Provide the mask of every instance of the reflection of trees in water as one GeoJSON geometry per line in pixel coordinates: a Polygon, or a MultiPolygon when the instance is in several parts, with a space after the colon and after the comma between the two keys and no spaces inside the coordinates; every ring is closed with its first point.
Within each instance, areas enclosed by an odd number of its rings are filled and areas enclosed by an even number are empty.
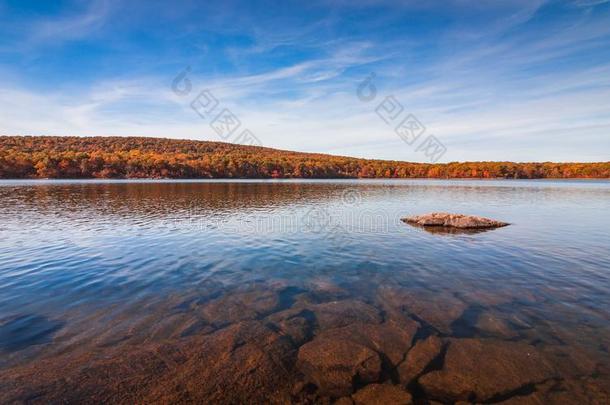
{"type": "MultiPolygon", "coordinates": [[[[284,215],[283,221],[293,223],[289,217],[306,216],[307,212],[297,213],[299,209],[317,210],[334,205],[338,209],[332,215],[339,215],[347,208],[358,207],[360,197],[366,195],[367,199],[384,201],[394,187],[381,184],[356,185],[352,183],[282,182],[128,182],[122,183],[90,183],[26,185],[11,187],[0,187],[0,199],[3,203],[2,210],[4,214],[17,220],[27,214],[28,221],[51,225],[57,221],[73,221],[75,226],[93,224],[106,225],[120,223],[124,225],[154,224],[160,222],[173,225],[220,220],[235,217],[238,223],[245,216],[260,214],[270,219],[284,215]],[[345,195],[358,197],[355,203],[345,195]]],[[[375,219],[366,217],[369,222],[375,219]]],[[[265,223],[266,227],[274,223],[265,223]]],[[[405,193],[407,188],[401,188],[405,193]]]]}
{"type": "Polygon", "coordinates": [[[340,193],[334,192],[332,188],[292,183],[279,184],[263,183],[137,183],[46,185],[11,187],[0,188],[0,198],[3,202],[3,210],[8,213],[28,212],[34,214],[73,217],[90,216],[114,217],[129,221],[135,221],[169,215],[189,214],[195,211],[212,215],[216,213],[229,213],[244,210],[328,201],[340,197],[340,193]]]}

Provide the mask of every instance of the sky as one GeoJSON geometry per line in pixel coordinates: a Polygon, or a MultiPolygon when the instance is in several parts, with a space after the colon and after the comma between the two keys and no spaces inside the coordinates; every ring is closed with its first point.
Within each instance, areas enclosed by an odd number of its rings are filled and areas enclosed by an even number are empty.
{"type": "Polygon", "coordinates": [[[425,162],[431,159],[422,147],[431,138],[443,146],[437,161],[610,161],[610,0],[463,0],[427,1],[323,0],[268,2],[264,1],[60,1],[0,0],[0,135],[95,135],[146,136],[236,142],[242,130],[250,130],[264,147],[370,158],[425,162]],[[232,134],[214,129],[215,116],[226,108],[241,124],[232,134]],[[201,92],[214,98],[217,108],[204,114],[191,108],[194,100],[201,102],[201,92]],[[417,123],[401,138],[399,129],[402,123],[417,123]]]}

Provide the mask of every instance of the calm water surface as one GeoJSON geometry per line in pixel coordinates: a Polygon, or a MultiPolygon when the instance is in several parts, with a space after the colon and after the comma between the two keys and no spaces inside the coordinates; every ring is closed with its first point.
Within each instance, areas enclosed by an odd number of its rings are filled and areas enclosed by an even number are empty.
{"type": "Polygon", "coordinates": [[[249,291],[277,293],[278,301],[251,316],[257,320],[288,308],[303,295],[311,302],[357,299],[383,311],[387,291],[411,293],[425,310],[413,310],[415,317],[430,331],[444,337],[477,337],[521,341],[546,349],[560,347],[579,352],[596,363],[589,376],[606,378],[610,361],[610,182],[601,181],[229,181],[177,182],[2,181],[0,187],[0,369],[21,367],[90,347],[100,355],[118,345],[166,341],[210,332],[241,320],[255,304],[230,298],[249,291]],[[485,216],[509,222],[511,226],[481,233],[434,233],[401,223],[400,217],[435,211],[446,211],[485,216]],[[205,309],[207,304],[224,299],[228,309],[218,314],[205,309]]]}

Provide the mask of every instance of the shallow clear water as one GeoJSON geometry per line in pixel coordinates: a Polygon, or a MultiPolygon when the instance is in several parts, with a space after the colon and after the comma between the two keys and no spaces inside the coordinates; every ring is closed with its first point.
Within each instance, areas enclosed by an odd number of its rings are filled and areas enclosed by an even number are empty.
{"type": "Polygon", "coordinates": [[[440,336],[467,337],[491,337],[540,345],[558,345],[581,350],[597,362],[596,377],[607,373],[610,325],[610,182],[604,181],[359,181],[147,181],[143,182],[37,181],[2,181],[0,189],[0,368],[16,367],[89,346],[101,353],[114,345],[168,340],[216,330],[235,319],[211,319],[200,313],[207,303],[245,291],[277,291],[281,301],[272,311],[286,310],[300,293],[316,302],[354,298],[380,308],[387,288],[408,291],[433,310],[444,302],[460,311],[451,319],[426,319],[419,313],[417,319],[440,336]],[[485,216],[512,223],[507,227],[480,233],[434,233],[402,223],[400,217],[435,211],[445,211],[485,216]],[[489,327],[480,323],[485,315],[501,321],[502,328],[489,327]]]}

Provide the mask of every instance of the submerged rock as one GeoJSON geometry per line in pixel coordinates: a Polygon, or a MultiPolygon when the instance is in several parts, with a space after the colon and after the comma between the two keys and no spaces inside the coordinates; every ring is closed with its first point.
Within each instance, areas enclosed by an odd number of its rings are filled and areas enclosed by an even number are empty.
{"type": "Polygon", "coordinates": [[[502,227],[509,225],[508,223],[477,216],[471,216],[459,214],[441,213],[432,213],[422,215],[403,218],[401,220],[406,223],[414,225],[428,227],[428,226],[439,227],[446,227],[464,229],[482,229],[502,227]]]}
{"type": "Polygon", "coordinates": [[[0,370],[0,403],[81,403],[86,402],[122,404],[143,403],[259,403],[282,404],[290,402],[289,391],[294,379],[290,371],[296,358],[296,349],[288,339],[260,322],[245,321],[204,336],[190,337],[180,341],[164,344],[118,345],[98,357],[92,350],[59,357],[52,357],[9,370],[0,370]]]}
{"type": "Polygon", "coordinates": [[[413,404],[412,397],[407,391],[398,386],[389,384],[371,384],[356,392],[352,397],[356,405],[384,405],[388,404],[403,405],[408,405],[413,404]]]}
{"type": "Polygon", "coordinates": [[[418,328],[418,324],[412,320],[408,327],[402,328],[392,324],[382,324],[378,325],[358,323],[339,328],[327,330],[320,334],[319,338],[350,341],[366,347],[379,353],[385,357],[393,368],[400,363],[411,346],[413,338],[418,328]]]}
{"type": "Polygon", "coordinates": [[[451,325],[462,316],[467,307],[465,303],[450,293],[443,291],[436,291],[424,289],[413,289],[408,291],[400,288],[390,287],[383,287],[378,290],[378,301],[390,318],[397,318],[401,316],[407,321],[414,315],[416,318],[427,323],[442,333],[447,334],[451,334],[451,325]]]}
{"type": "Polygon", "coordinates": [[[208,322],[219,327],[238,322],[248,320],[254,320],[274,311],[280,304],[280,299],[279,295],[276,291],[260,289],[252,290],[251,291],[228,293],[204,305],[201,310],[201,316],[208,322]]]}
{"type": "Polygon", "coordinates": [[[311,305],[308,307],[315,315],[320,329],[327,329],[345,326],[358,322],[369,323],[381,323],[382,318],[378,310],[374,307],[361,301],[355,300],[343,300],[311,305]]]}
{"type": "Polygon", "coordinates": [[[378,381],[381,371],[381,360],[378,354],[365,346],[346,340],[322,338],[317,338],[299,348],[297,365],[301,372],[305,375],[306,379],[317,386],[321,395],[336,397],[346,396],[352,393],[354,383],[368,383],[378,381]]]}
{"type": "Polygon", "coordinates": [[[431,336],[426,339],[418,342],[408,353],[404,361],[398,366],[397,371],[401,383],[406,384],[410,383],[421,374],[432,361],[440,355],[443,345],[441,339],[436,336],[431,336]]]}
{"type": "Polygon", "coordinates": [[[480,402],[488,402],[509,395],[515,394],[524,388],[545,382],[557,376],[555,370],[535,347],[524,343],[509,342],[492,339],[451,339],[445,356],[443,369],[437,371],[433,371],[420,377],[418,381],[430,398],[446,401],[466,400],[480,402]]]}
{"type": "Polygon", "coordinates": [[[606,404],[610,403],[610,390],[607,388],[609,385],[607,380],[600,380],[589,377],[581,379],[552,380],[536,386],[534,391],[527,394],[514,396],[504,401],[497,403],[504,405],[535,405],[558,404],[606,404]]]}
{"type": "Polygon", "coordinates": [[[133,401],[147,403],[161,402],[170,403],[183,402],[206,403],[286,403],[293,380],[289,371],[293,366],[296,356],[296,349],[289,339],[261,322],[253,321],[245,321],[228,327],[209,335],[193,339],[182,347],[186,361],[178,366],[169,365],[157,375],[147,376],[152,382],[150,390],[145,391],[146,395],[133,401]]]}
{"type": "Polygon", "coordinates": [[[335,405],[352,405],[354,404],[352,399],[350,398],[352,397],[344,397],[340,398],[332,404],[335,405]]]}
{"type": "Polygon", "coordinates": [[[479,315],[475,326],[479,331],[484,333],[484,334],[506,339],[513,339],[519,336],[518,332],[511,327],[508,322],[504,319],[502,314],[491,311],[487,311],[479,315]]]}

